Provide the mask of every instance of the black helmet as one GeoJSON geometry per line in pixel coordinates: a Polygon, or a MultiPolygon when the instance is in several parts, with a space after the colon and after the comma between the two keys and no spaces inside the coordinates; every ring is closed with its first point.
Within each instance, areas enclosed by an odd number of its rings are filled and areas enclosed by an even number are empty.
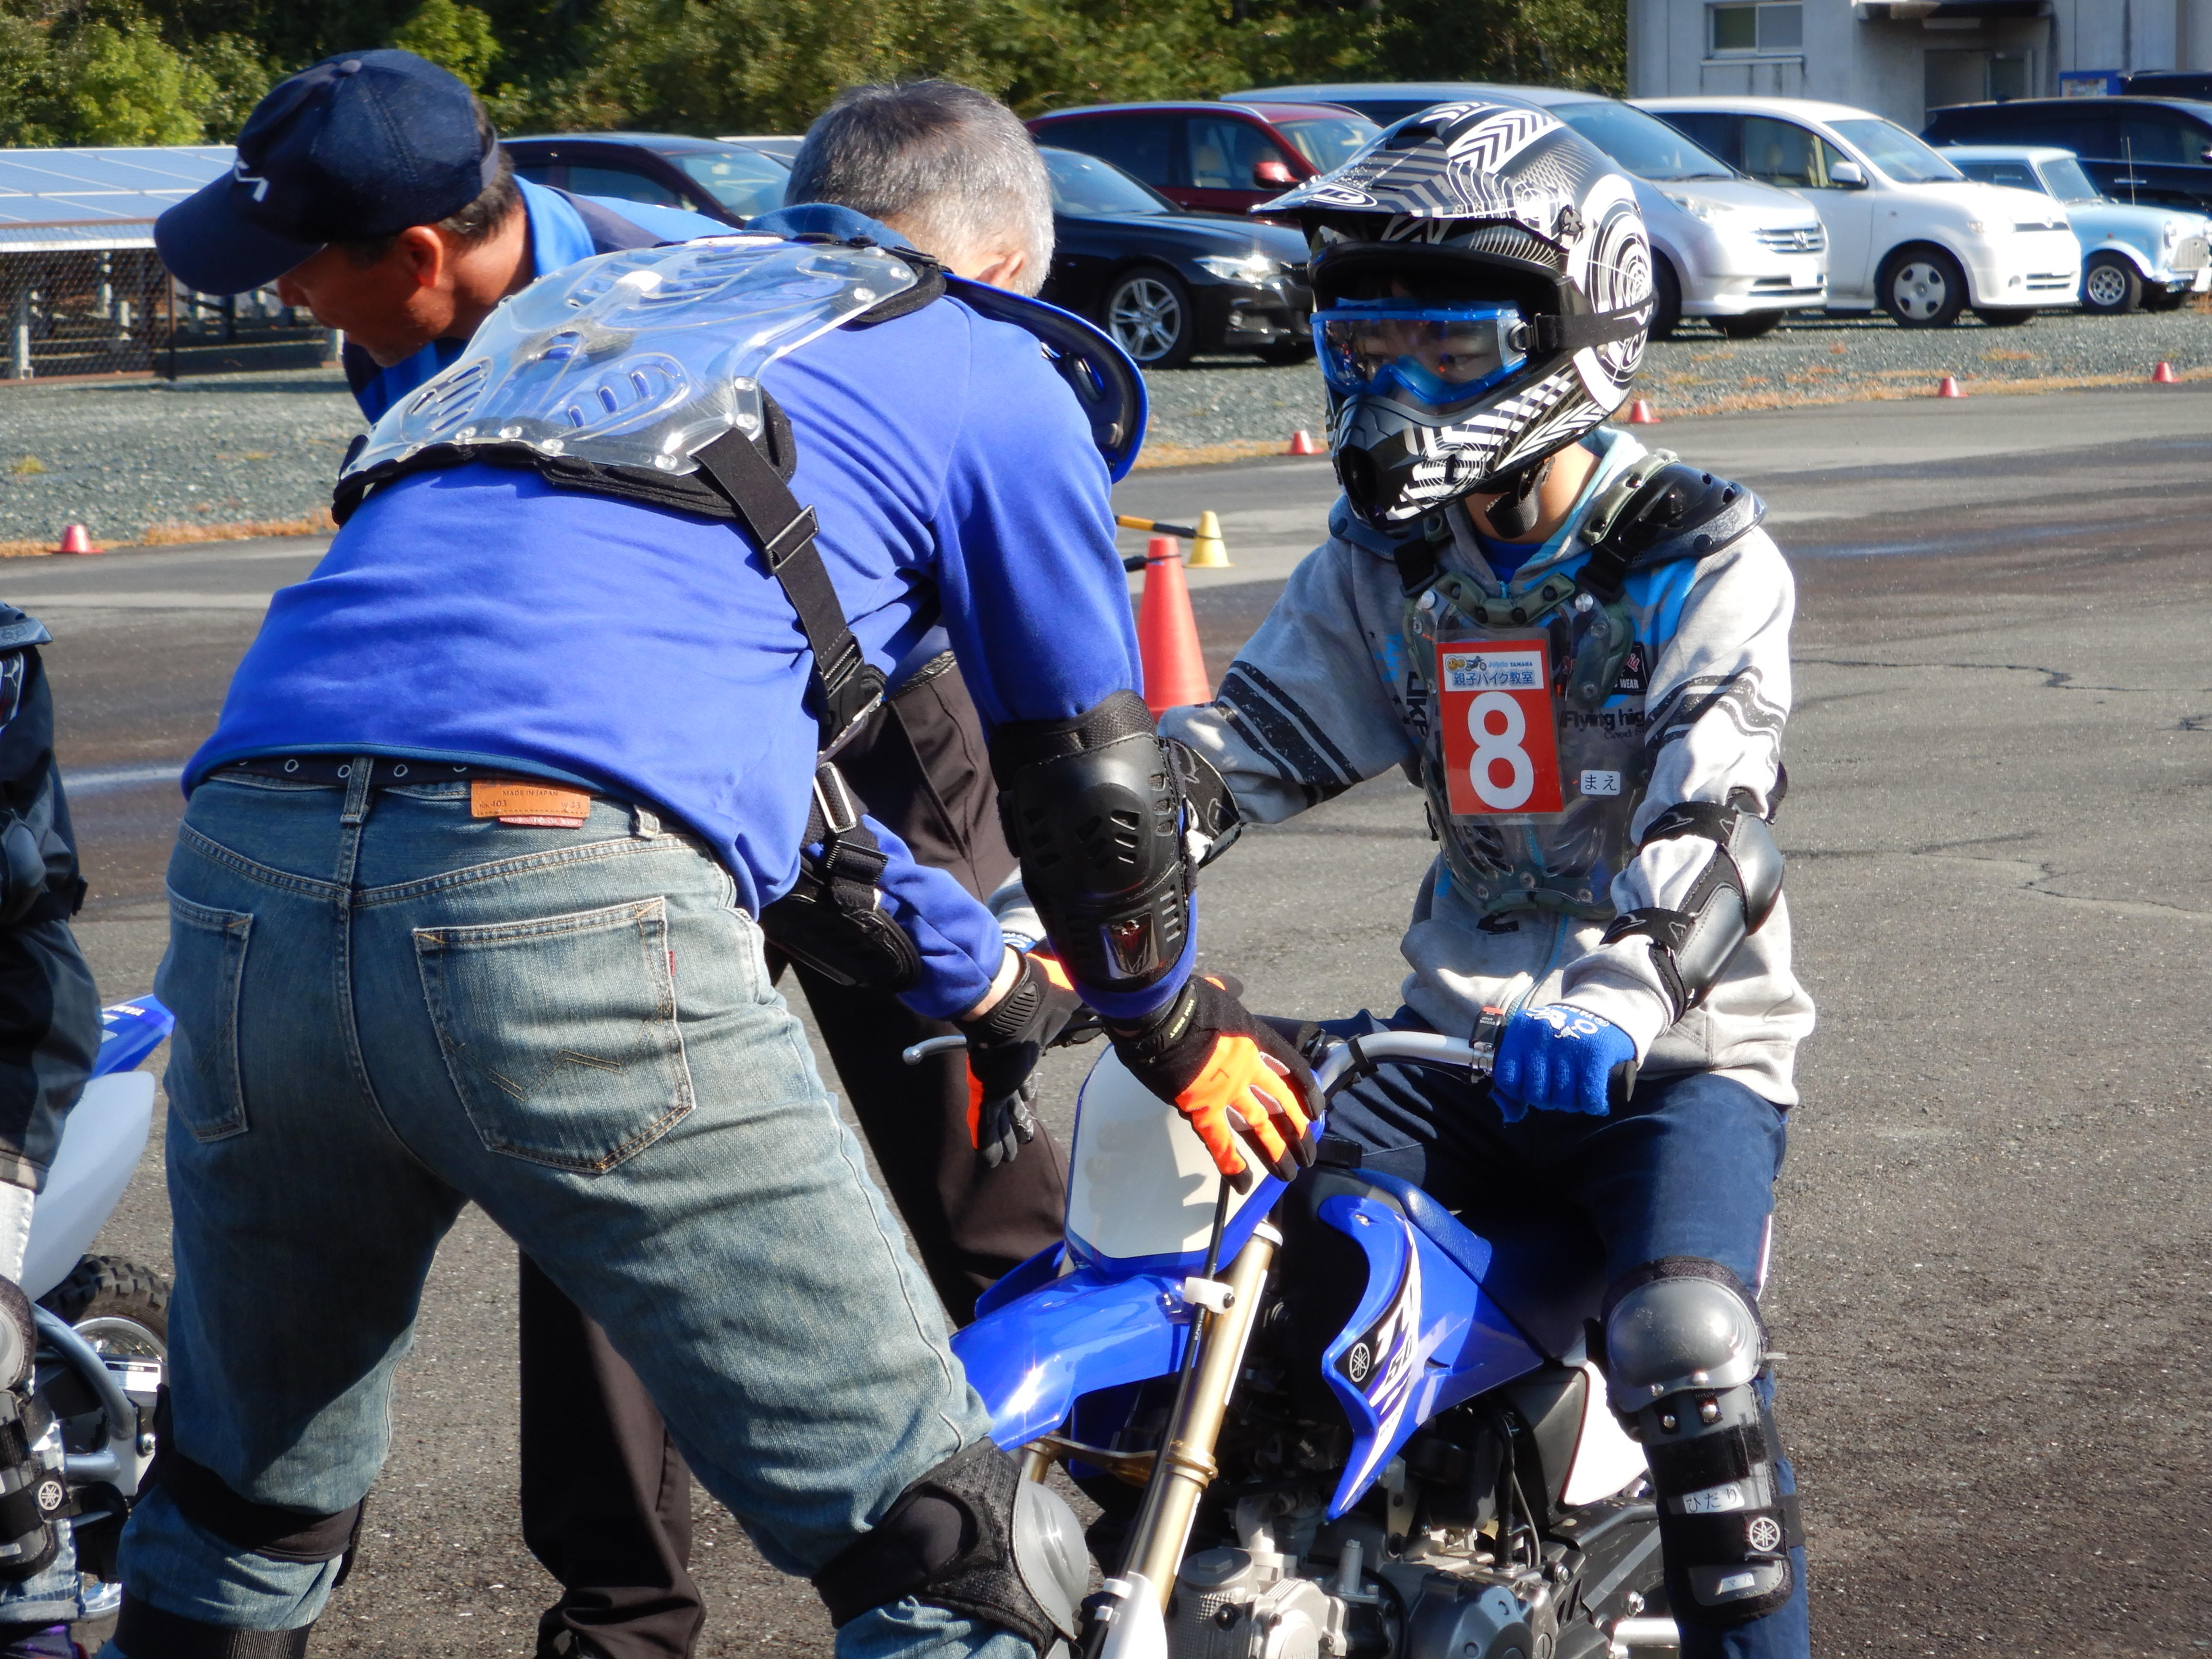
{"type": "Polygon", "coordinates": [[[1652,257],[1631,180],[1601,153],[1547,111],[1523,106],[1472,101],[1440,105],[1395,125],[1350,161],[1254,210],[1296,218],[1308,232],[1317,347],[1329,386],[1332,453],[1352,510],[1378,529],[1402,525],[1468,494],[1505,490],[1528,480],[1533,466],[1596,426],[1621,404],[1640,362],[1653,307],[1652,257]]]}

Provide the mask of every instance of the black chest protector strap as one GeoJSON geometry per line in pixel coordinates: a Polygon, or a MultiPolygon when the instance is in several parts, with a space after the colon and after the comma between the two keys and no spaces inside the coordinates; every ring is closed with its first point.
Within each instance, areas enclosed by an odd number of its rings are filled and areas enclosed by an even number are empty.
{"type": "Polygon", "coordinates": [[[883,701],[885,681],[881,671],[868,663],[854,635],[815,542],[817,526],[813,509],[800,505],[776,469],[750,439],[732,428],[696,453],[700,470],[729,502],[738,523],[752,535],[795,612],[813,657],[811,681],[819,732],[818,750],[826,760],[842,746],[883,701]]]}

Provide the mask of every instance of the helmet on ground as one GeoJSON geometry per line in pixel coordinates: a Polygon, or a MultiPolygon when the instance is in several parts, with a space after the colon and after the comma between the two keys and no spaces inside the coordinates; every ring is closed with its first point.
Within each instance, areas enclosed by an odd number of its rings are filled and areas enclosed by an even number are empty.
{"type": "Polygon", "coordinates": [[[1352,511],[1376,529],[1402,526],[1470,493],[1530,492],[1540,463],[1597,425],[1623,402],[1641,359],[1653,308],[1652,255],[1630,179],[1598,149],[1544,109],[1469,100],[1437,106],[1395,124],[1351,161],[1254,210],[1299,221],[1309,236],[1317,353],[1329,389],[1331,451],[1352,511]]]}

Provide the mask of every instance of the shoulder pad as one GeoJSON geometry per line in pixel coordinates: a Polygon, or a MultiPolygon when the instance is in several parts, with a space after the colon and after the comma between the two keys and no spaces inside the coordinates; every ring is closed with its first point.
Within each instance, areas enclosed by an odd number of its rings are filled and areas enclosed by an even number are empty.
{"type": "Polygon", "coordinates": [[[1672,453],[1656,451],[1632,465],[1610,485],[1594,507],[1581,532],[1593,549],[1586,586],[1617,586],[1630,571],[1677,561],[1703,558],[1725,548],[1758,526],[1765,515],[1765,503],[1747,488],[1679,461],[1672,453]]]}
{"type": "Polygon", "coordinates": [[[14,650],[49,642],[52,636],[42,623],[15,607],[0,602],[0,650],[14,650]]]}

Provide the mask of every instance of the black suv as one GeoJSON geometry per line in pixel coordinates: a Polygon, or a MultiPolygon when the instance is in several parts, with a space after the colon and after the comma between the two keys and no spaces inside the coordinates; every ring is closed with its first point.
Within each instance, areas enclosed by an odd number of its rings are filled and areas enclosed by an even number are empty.
{"type": "Polygon", "coordinates": [[[2073,151],[2101,192],[2119,202],[2212,210],[2212,102],[2129,95],[2117,98],[2022,100],[1944,107],[1932,112],[1922,136],[1935,146],[1996,143],[2057,146],[2073,151]]]}

